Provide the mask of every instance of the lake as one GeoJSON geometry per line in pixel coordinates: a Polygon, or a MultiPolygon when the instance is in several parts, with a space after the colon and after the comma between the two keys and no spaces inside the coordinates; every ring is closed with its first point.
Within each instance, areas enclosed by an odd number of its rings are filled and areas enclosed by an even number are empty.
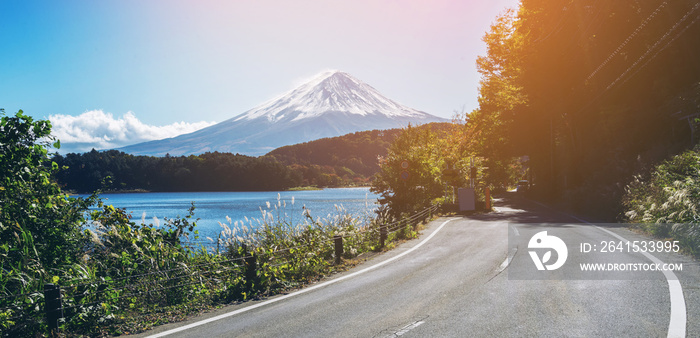
{"type": "Polygon", "coordinates": [[[134,193],[102,194],[105,203],[124,209],[132,215],[134,221],[139,225],[144,218],[147,224],[155,223],[154,217],[163,225],[163,217],[173,218],[186,216],[188,208],[194,200],[196,206],[194,217],[200,219],[197,224],[201,240],[208,236],[215,238],[222,229],[218,222],[227,223],[227,216],[233,221],[244,221],[245,217],[261,219],[261,209],[271,211],[274,217],[284,216],[296,223],[303,221],[303,207],[307,208],[314,219],[337,215],[336,206],[340,206],[352,215],[362,216],[368,213],[373,214],[379,196],[369,191],[369,188],[329,188],[321,190],[299,191],[247,192],[190,192],[134,193]],[[280,213],[273,207],[279,203],[280,213]],[[266,207],[269,201],[271,208],[266,207]]]}

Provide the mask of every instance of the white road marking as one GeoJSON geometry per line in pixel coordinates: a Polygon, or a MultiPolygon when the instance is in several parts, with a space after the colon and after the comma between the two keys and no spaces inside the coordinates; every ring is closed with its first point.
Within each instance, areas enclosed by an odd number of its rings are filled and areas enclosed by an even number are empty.
{"type": "MultiPolygon", "coordinates": [[[[671,306],[671,312],[667,337],[686,337],[686,325],[687,321],[686,306],[682,286],[679,281],[678,278],[673,271],[664,270],[663,273],[669,286],[669,291],[671,306]]],[[[586,221],[574,216],[570,216],[575,219],[593,226],[625,242],[629,242],[630,241],[613,232],[586,221]]],[[[656,264],[662,265],[664,264],[661,260],[647,252],[640,252],[649,260],[656,264]]]]}
{"type": "Polygon", "coordinates": [[[514,247],[513,249],[512,247],[508,255],[504,261],[502,263],[499,268],[498,272],[501,272],[507,268],[510,264],[513,258],[517,252],[517,247],[514,247]]]}
{"type": "MultiPolygon", "coordinates": [[[[686,306],[682,286],[676,275],[671,271],[662,271],[665,277],[669,286],[669,293],[671,305],[671,311],[668,330],[667,337],[685,337],[687,320],[686,306]]],[[[587,221],[564,212],[558,211],[561,213],[579,221],[593,226],[598,229],[603,231],[623,241],[628,242],[630,241],[617,234],[587,221]]],[[[659,264],[663,264],[663,262],[654,256],[646,252],[642,252],[643,255],[654,263],[659,264]]],[[[550,209],[554,208],[536,201],[530,200],[532,202],[550,209]]]]}
{"type": "MultiPolygon", "coordinates": [[[[498,271],[499,273],[505,270],[510,264],[518,249],[519,248],[515,247],[509,250],[509,253],[506,258],[499,267],[498,271]]],[[[519,231],[518,231],[516,226],[512,224],[509,224],[509,229],[512,229],[515,236],[519,238],[519,231]]]]}
{"type": "Polygon", "coordinates": [[[417,245],[402,253],[379,263],[356,272],[331,280],[285,295],[271,299],[243,308],[227,313],[173,329],[149,336],[153,338],[162,337],[187,330],[193,328],[226,318],[242,313],[295,296],[345,280],[378,268],[402,257],[414,251],[423,245],[436,235],[447,223],[458,218],[451,218],[442,223],[437,229],[417,245]]]}
{"type": "Polygon", "coordinates": [[[401,336],[416,328],[425,322],[423,321],[419,321],[408,325],[404,327],[400,330],[395,333],[396,336],[401,336]]]}

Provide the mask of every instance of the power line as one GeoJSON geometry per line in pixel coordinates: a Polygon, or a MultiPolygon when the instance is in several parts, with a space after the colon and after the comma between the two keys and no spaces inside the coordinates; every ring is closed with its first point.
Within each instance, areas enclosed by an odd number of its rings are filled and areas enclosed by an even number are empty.
{"type": "Polygon", "coordinates": [[[592,78],[615,56],[645,27],[668,3],[664,1],[661,5],[644,20],[619,46],[587,77],[586,81],[588,81],[592,78]]]}
{"type": "MultiPolygon", "coordinates": [[[[637,65],[645,58],[672,33],[689,17],[700,8],[700,3],[697,3],[660,38],[639,58],[614,80],[602,91],[587,103],[587,104],[577,111],[577,114],[586,109],[608,91],[611,89],[622,79],[637,65]]],[[[657,57],[662,50],[666,48],[675,40],[679,37],[691,26],[699,19],[696,18],[682,30],[670,41],[662,48],[650,58],[640,67],[635,71],[634,75],[652,60],[657,57]]],[[[667,3],[665,1],[655,12],[658,10],[667,3]]],[[[651,13],[653,14],[644,21],[648,21],[651,17],[657,14],[651,13]]],[[[625,82],[631,78],[630,75],[625,82]]],[[[600,68],[605,64],[601,64],[600,68]]],[[[641,27],[647,23],[639,26],[641,27]]]]}
{"type": "MultiPolygon", "coordinates": [[[[664,40],[669,37],[672,32],[695,11],[700,7],[700,3],[698,3],[682,18],[673,26],[652,46],[636,61],[614,81],[606,88],[606,90],[611,88],[628,73],[648,55],[664,40]]],[[[700,17],[697,17],[687,25],[674,37],[669,41],[631,75],[623,83],[627,82],[631,78],[640,70],[659,55],[661,51],[665,50],[669,46],[689,29],[693,24],[697,22],[700,17]]]]}
{"type": "MultiPolygon", "coordinates": [[[[563,29],[566,15],[561,15],[559,22],[554,26],[556,27],[551,30],[546,36],[542,38],[538,38],[537,40],[533,41],[533,43],[540,43],[545,41],[554,34],[557,33],[563,29]]],[[[566,6],[561,10],[566,11],[568,11],[567,10],[566,6]]]]}

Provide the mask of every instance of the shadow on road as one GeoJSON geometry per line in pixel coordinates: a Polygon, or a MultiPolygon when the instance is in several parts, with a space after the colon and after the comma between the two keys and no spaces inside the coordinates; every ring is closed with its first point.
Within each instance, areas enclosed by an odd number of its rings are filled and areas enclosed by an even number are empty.
{"type": "MultiPolygon", "coordinates": [[[[587,224],[584,222],[566,213],[526,198],[514,192],[506,192],[494,196],[494,211],[487,213],[475,214],[463,216],[470,219],[488,221],[505,221],[511,223],[527,224],[530,223],[558,223],[587,224]]],[[[606,227],[626,227],[626,224],[604,223],[596,223],[596,225],[606,227]]]]}

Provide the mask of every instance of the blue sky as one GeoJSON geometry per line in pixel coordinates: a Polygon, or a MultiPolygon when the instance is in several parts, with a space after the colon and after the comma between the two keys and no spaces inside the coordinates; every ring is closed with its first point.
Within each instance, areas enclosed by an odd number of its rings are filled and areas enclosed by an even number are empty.
{"type": "Polygon", "coordinates": [[[0,0],[0,105],[9,115],[21,109],[34,117],[52,119],[55,132],[69,151],[109,148],[150,139],[169,137],[233,117],[291,89],[303,80],[328,69],[342,70],[362,80],[397,102],[447,119],[456,111],[470,111],[477,107],[478,74],[475,65],[476,56],[486,53],[482,37],[495,17],[506,8],[517,6],[518,0],[473,1],[457,0],[412,1],[408,0],[373,0],[339,1],[317,0],[273,1],[71,0],[56,1],[0,0]]]}

